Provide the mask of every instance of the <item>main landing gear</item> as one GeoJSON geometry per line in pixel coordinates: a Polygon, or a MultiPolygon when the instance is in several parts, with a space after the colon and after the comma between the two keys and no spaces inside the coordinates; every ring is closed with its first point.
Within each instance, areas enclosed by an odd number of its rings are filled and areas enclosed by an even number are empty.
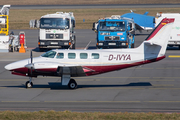
{"type": "Polygon", "coordinates": [[[61,81],[62,85],[64,85],[65,87],[65,85],[69,87],[69,89],[73,89],[77,88],[77,84],[75,80],[71,78],[71,72],[69,67],[63,67],[62,69],[61,67],[59,71],[62,71],[59,73],[61,76],[61,81]]]}
{"type": "MultiPolygon", "coordinates": [[[[57,69],[61,72],[57,72],[61,78],[61,82],[62,86],[67,86],[70,88],[68,89],[73,89],[77,88],[77,84],[75,80],[71,78],[71,71],[69,67],[61,67],[63,68],[59,68],[57,69]]],[[[29,81],[27,81],[25,85],[26,85],[26,88],[32,88],[33,86],[32,80],[32,76],[33,74],[32,73],[34,65],[32,61],[32,54],[31,57],[31,64],[30,65],[32,66],[28,66],[31,71],[30,72],[30,76],[29,74],[30,78],[29,76],[29,81]]]]}
{"type": "MultiPolygon", "coordinates": [[[[74,79],[70,79],[67,85],[68,85],[69,89],[76,89],[77,88],[77,84],[75,80],[74,79]]],[[[33,83],[30,77],[29,82],[28,80],[25,84],[26,88],[32,88],[33,87],[33,83]]],[[[63,84],[62,83],[62,85],[63,85],[63,84]]]]}
{"type": "Polygon", "coordinates": [[[77,84],[75,80],[74,79],[70,79],[69,83],[68,84],[69,89],[73,89],[77,88],[77,84]]]}

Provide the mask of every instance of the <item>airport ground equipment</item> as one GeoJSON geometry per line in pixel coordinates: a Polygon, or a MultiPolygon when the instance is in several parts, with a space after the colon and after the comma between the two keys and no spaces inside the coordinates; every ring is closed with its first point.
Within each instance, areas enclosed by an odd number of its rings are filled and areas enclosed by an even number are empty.
{"type": "Polygon", "coordinates": [[[122,17],[118,15],[113,15],[110,17],[103,18],[98,20],[98,22],[94,23],[93,22],[93,26],[92,30],[93,30],[97,33],[97,37],[96,38],[97,42],[96,47],[101,49],[102,48],[134,48],[134,44],[135,40],[134,35],[135,37],[135,25],[133,20],[131,19],[122,17]]]}
{"type": "Polygon", "coordinates": [[[178,46],[180,50],[180,22],[178,21],[180,18],[180,13],[160,13],[162,12],[156,14],[156,26],[160,23],[163,18],[175,18],[175,22],[173,24],[171,32],[169,38],[168,45],[169,47],[178,46]]]}
{"type": "MultiPolygon", "coordinates": [[[[23,51],[25,51],[25,48],[27,48],[26,44],[26,40],[25,33],[24,31],[20,31],[19,34],[20,35],[14,35],[14,33],[12,32],[10,33],[9,38],[9,51],[12,52],[17,51],[15,52],[20,52],[20,51],[19,51],[21,47],[21,51],[22,49],[23,47],[23,51]]],[[[21,53],[25,53],[23,52],[21,52],[21,53]]]]}
{"type": "Polygon", "coordinates": [[[30,27],[35,28],[39,28],[39,38],[38,43],[40,51],[41,50],[45,49],[60,48],[66,49],[70,48],[75,49],[76,38],[74,29],[75,27],[75,18],[72,12],[66,13],[61,12],[57,12],[53,14],[48,14],[41,17],[40,20],[31,20],[30,23],[30,27]]]}
{"type": "Polygon", "coordinates": [[[0,52],[9,52],[9,11],[10,5],[4,5],[0,11],[0,52]]]}
{"type": "Polygon", "coordinates": [[[146,31],[150,30],[153,30],[155,27],[155,17],[153,16],[148,16],[148,12],[146,12],[143,14],[134,13],[131,9],[131,13],[127,13],[120,16],[123,17],[124,17],[128,18],[133,19],[135,24],[136,30],[139,30],[141,32],[143,30],[148,30],[146,31]]]}
{"type": "MultiPolygon", "coordinates": [[[[14,35],[14,34],[12,31],[9,35],[9,10],[11,6],[12,5],[4,5],[0,11],[0,52],[9,52],[9,51],[11,52],[18,51],[20,47],[20,38],[19,40],[20,35],[18,36],[19,35],[14,35]]],[[[23,46],[24,44],[26,49],[27,46],[26,45],[25,37],[25,33],[23,32],[19,32],[22,34],[24,34],[23,46]]]]}

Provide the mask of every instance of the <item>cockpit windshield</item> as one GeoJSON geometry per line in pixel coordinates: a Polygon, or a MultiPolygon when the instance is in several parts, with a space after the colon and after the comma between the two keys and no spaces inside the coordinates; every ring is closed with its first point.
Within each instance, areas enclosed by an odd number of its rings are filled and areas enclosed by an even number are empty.
{"type": "Polygon", "coordinates": [[[125,31],[125,22],[121,22],[107,21],[103,21],[105,22],[100,22],[99,26],[99,30],[102,31],[111,31],[109,30],[116,31],[125,31]]]}
{"type": "Polygon", "coordinates": [[[52,51],[49,51],[41,55],[41,57],[54,58],[56,54],[56,52],[51,50],[52,51]]]}
{"type": "Polygon", "coordinates": [[[67,18],[41,18],[40,21],[40,28],[45,29],[69,29],[69,19],[67,18]]]}

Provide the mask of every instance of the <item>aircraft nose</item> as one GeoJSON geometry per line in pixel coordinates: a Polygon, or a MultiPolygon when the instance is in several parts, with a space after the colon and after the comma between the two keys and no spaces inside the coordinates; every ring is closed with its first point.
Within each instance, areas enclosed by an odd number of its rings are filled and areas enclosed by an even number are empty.
{"type": "Polygon", "coordinates": [[[11,70],[12,69],[12,65],[10,64],[6,65],[4,68],[7,70],[11,70]]]}

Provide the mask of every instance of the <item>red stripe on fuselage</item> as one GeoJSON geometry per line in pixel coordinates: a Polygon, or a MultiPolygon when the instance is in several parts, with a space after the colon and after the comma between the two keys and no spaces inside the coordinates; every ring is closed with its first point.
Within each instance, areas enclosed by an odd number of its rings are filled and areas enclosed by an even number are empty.
{"type": "Polygon", "coordinates": [[[87,76],[93,75],[100,74],[112,71],[124,69],[129,67],[133,67],[139,65],[150,63],[155,62],[161,60],[165,58],[165,56],[161,56],[163,57],[159,57],[154,59],[143,61],[138,62],[134,63],[127,64],[117,65],[103,66],[84,66],[82,67],[86,67],[94,70],[96,72],[86,73],[87,76]]]}

